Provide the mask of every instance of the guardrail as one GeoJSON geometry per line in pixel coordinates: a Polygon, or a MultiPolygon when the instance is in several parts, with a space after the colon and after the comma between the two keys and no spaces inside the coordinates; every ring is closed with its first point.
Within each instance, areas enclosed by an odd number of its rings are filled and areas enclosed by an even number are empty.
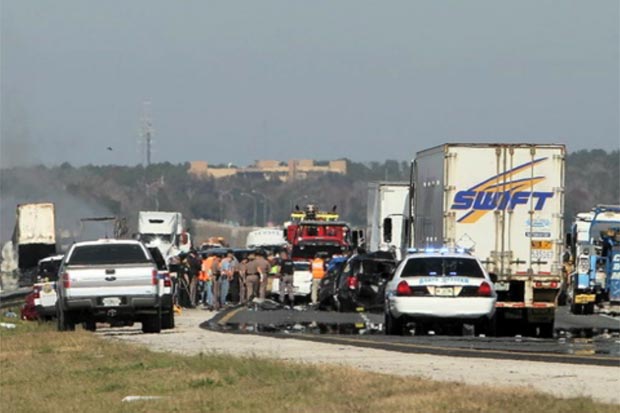
{"type": "Polygon", "coordinates": [[[0,293],[0,309],[12,307],[20,307],[24,302],[26,296],[32,291],[32,287],[24,287],[16,290],[8,291],[0,293]]]}

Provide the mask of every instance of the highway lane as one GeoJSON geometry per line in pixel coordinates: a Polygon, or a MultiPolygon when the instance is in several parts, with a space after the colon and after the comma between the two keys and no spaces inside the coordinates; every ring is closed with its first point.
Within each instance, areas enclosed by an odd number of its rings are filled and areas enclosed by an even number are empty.
{"type": "Polygon", "coordinates": [[[338,313],[310,310],[299,308],[295,310],[279,308],[275,305],[268,304],[261,306],[232,308],[221,312],[209,321],[202,324],[202,328],[220,331],[261,334],[281,338],[293,338],[312,341],[413,353],[419,353],[463,357],[475,357],[613,366],[620,366],[620,328],[619,319],[601,316],[574,316],[563,308],[558,310],[555,339],[542,339],[517,336],[513,337],[475,337],[471,334],[462,336],[387,336],[382,333],[383,315],[368,313],[338,313]],[[596,331],[594,337],[582,338],[578,332],[585,331],[596,331]]]}

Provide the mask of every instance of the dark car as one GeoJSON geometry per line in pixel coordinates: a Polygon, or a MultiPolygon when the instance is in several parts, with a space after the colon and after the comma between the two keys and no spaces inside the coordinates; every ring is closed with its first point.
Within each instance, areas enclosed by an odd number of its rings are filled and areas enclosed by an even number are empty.
{"type": "Polygon", "coordinates": [[[328,264],[327,272],[320,282],[319,291],[319,309],[324,310],[332,310],[336,309],[336,304],[335,297],[337,292],[338,280],[341,272],[349,258],[343,257],[339,257],[337,258],[333,258],[328,264]]]}
{"type": "Polygon", "coordinates": [[[356,255],[350,258],[338,273],[333,281],[327,280],[325,287],[332,290],[331,306],[340,312],[362,311],[383,312],[385,285],[395,270],[397,263],[394,257],[390,252],[378,252],[356,255]]]}

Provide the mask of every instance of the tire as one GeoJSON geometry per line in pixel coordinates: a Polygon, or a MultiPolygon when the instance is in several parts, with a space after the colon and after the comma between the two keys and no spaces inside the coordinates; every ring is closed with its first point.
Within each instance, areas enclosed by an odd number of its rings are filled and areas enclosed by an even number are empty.
{"type": "Polygon", "coordinates": [[[476,336],[483,334],[487,337],[493,337],[497,336],[496,317],[495,315],[490,319],[486,319],[480,322],[475,325],[474,332],[476,336]]]}
{"type": "Polygon", "coordinates": [[[96,323],[94,320],[88,320],[90,321],[85,321],[83,324],[83,328],[88,331],[95,332],[97,328],[96,323]]]}
{"type": "Polygon", "coordinates": [[[70,313],[65,311],[57,304],[57,330],[62,332],[67,331],[75,331],[75,324],[72,318],[70,313]]]}
{"type": "Polygon", "coordinates": [[[403,335],[403,326],[402,319],[397,319],[392,316],[389,312],[385,312],[385,335],[403,335]]]}
{"type": "Polygon", "coordinates": [[[577,315],[581,315],[584,311],[584,305],[571,303],[570,308],[570,312],[573,314],[577,315]]]}
{"type": "Polygon", "coordinates": [[[174,315],[174,311],[172,307],[171,307],[167,313],[162,314],[161,325],[161,329],[174,329],[175,325],[174,315]]]}
{"type": "Polygon", "coordinates": [[[143,333],[160,333],[162,326],[162,318],[158,315],[156,315],[147,317],[142,320],[142,329],[143,333]]]}
{"type": "Polygon", "coordinates": [[[544,323],[539,325],[538,328],[538,334],[540,338],[553,338],[554,336],[554,322],[549,322],[551,323],[544,323]]]}

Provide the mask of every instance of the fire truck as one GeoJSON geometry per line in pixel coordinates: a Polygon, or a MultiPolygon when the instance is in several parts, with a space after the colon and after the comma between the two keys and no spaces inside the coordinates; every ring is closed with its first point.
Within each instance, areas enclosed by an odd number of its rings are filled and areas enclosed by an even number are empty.
{"type": "Polygon", "coordinates": [[[353,247],[352,232],[349,225],[345,222],[339,221],[339,216],[335,207],[329,212],[319,210],[316,206],[311,204],[306,206],[303,210],[297,206],[291,215],[292,221],[286,224],[284,232],[287,240],[291,247],[291,255],[293,260],[306,260],[314,258],[318,254],[329,256],[345,254],[353,247]]]}

